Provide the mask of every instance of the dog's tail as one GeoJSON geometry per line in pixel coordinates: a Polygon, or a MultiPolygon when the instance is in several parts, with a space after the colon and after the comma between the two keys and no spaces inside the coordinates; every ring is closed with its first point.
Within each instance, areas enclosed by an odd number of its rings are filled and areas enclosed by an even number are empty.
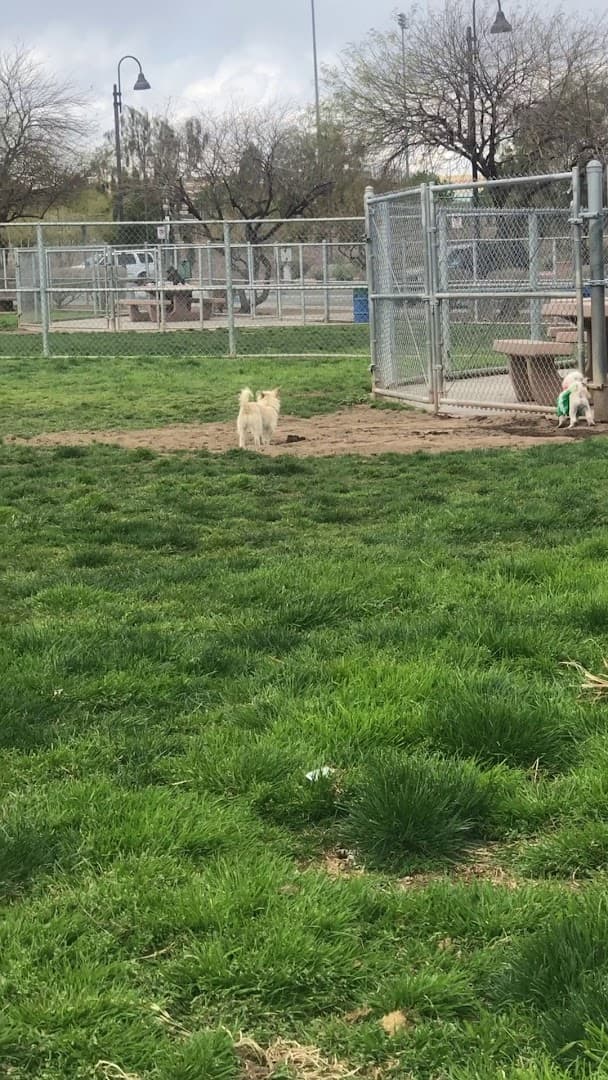
{"type": "Polygon", "coordinates": [[[239,399],[239,404],[241,408],[249,402],[253,400],[253,394],[250,388],[246,387],[240,392],[239,399]]]}

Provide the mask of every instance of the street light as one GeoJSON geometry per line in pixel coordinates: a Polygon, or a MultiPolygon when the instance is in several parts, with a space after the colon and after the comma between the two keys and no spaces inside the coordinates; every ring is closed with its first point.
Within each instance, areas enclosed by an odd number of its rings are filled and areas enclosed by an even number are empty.
{"type": "Polygon", "coordinates": [[[498,10],[493,24],[490,29],[490,33],[493,34],[508,33],[512,31],[512,27],[506,18],[502,10],[500,0],[497,0],[498,6],[498,10]]]}
{"type": "Polygon", "coordinates": [[[402,70],[402,87],[404,102],[404,119],[405,127],[404,131],[405,137],[405,167],[406,179],[409,179],[410,174],[409,153],[408,124],[407,95],[406,63],[405,40],[405,33],[407,26],[407,21],[406,16],[403,12],[399,12],[396,18],[401,31],[401,48],[402,70]]]}
{"type": "Polygon", "coordinates": [[[320,143],[320,114],[319,91],[318,64],[316,30],[315,7],[314,0],[311,0],[312,41],[315,97],[316,129],[317,155],[319,155],[320,143]]]}
{"type": "MultiPolygon", "coordinates": [[[[475,82],[475,66],[477,58],[476,3],[477,1],[473,0],[472,9],[472,24],[466,28],[466,46],[467,60],[468,102],[467,139],[469,146],[471,158],[472,179],[475,183],[478,179],[478,172],[476,152],[475,82]]],[[[512,27],[503,13],[500,0],[497,0],[498,11],[490,30],[491,35],[512,32],[512,27]]],[[[477,189],[473,189],[473,198],[476,203],[477,189]]]]}
{"type": "Polygon", "coordinates": [[[113,87],[113,105],[114,113],[115,145],[117,180],[117,188],[115,206],[115,217],[118,221],[122,220],[122,165],[120,131],[120,115],[122,111],[122,97],[120,71],[121,65],[125,59],[131,59],[138,65],[139,71],[137,79],[133,87],[133,91],[143,91],[151,88],[143,72],[142,66],[138,58],[129,53],[119,59],[117,70],[117,82],[113,87]]]}

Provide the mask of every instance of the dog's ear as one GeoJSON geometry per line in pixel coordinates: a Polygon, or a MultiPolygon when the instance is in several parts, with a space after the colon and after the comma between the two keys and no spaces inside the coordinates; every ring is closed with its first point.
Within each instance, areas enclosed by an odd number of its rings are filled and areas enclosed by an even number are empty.
{"type": "Polygon", "coordinates": [[[280,386],[278,386],[274,388],[273,393],[278,396],[280,393],[280,386]]]}

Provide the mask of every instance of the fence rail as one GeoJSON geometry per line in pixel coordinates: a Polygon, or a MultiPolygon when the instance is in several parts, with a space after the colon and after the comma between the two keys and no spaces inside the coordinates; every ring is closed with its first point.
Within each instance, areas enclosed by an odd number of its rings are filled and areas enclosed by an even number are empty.
{"type": "Polygon", "coordinates": [[[80,352],[84,354],[243,355],[369,354],[364,217],[245,221],[67,222],[4,226],[0,233],[6,245],[0,249],[0,349],[2,353],[54,356],[80,352]]]}

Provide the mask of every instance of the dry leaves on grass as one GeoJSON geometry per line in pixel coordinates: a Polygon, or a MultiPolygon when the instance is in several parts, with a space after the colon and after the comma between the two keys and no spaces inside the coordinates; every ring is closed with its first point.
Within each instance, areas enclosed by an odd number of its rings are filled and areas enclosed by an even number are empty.
{"type": "Polygon", "coordinates": [[[487,844],[482,847],[469,849],[467,861],[451,866],[449,870],[421,872],[404,876],[396,881],[396,886],[403,890],[422,888],[442,882],[451,883],[471,884],[481,880],[513,890],[519,888],[522,883],[507,869],[499,864],[497,860],[505,850],[505,846],[498,844],[487,844]]]}
{"type": "Polygon", "coordinates": [[[583,678],[581,689],[592,694],[596,698],[600,698],[608,695],[608,658],[603,660],[604,669],[607,669],[607,674],[603,675],[596,675],[590,672],[579,663],[575,661],[570,661],[564,662],[564,666],[570,667],[576,670],[583,678]]]}
{"type": "Polygon", "coordinates": [[[150,1006],[151,1011],[157,1016],[157,1018],[171,1030],[180,1035],[191,1038],[192,1032],[173,1018],[163,1009],[158,1005],[153,1002],[150,1006]]]}
{"type": "Polygon", "coordinates": [[[348,1023],[355,1023],[370,1016],[372,1012],[371,1006],[361,1006],[343,1015],[343,1019],[348,1023]]]}
{"type": "Polygon", "coordinates": [[[140,1075],[126,1072],[119,1066],[112,1062],[104,1060],[99,1060],[94,1067],[94,1072],[105,1080],[140,1080],[140,1075]]]}
{"type": "Polygon", "coordinates": [[[392,1036],[405,1029],[412,1027],[412,1022],[402,1010],[396,1010],[383,1016],[379,1022],[381,1026],[387,1035],[392,1036]]]}
{"type": "Polygon", "coordinates": [[[299,1080],[342,1080],[360,1075],[360,1069],[349,1066],[335,1059],[326,1059],[317,1048],[277,1038],[268,1048],[262,1048],[253,1039],[241,1037],[235,1045],[235,1049],[241,1060],[244,1069],[243,1076],[244,1080],[269,1080],[279,1067],[291,1068],[299,1080]]]}
{"type": "Polygon", "coordinates": [[[322,869],[331,877],[346,876],[361,876],[365,872],[361,866],[356,866],[355,854],[344,849],[338,849],[337,851],[331,852],[327,852],[323,857],[322,869]]]}

